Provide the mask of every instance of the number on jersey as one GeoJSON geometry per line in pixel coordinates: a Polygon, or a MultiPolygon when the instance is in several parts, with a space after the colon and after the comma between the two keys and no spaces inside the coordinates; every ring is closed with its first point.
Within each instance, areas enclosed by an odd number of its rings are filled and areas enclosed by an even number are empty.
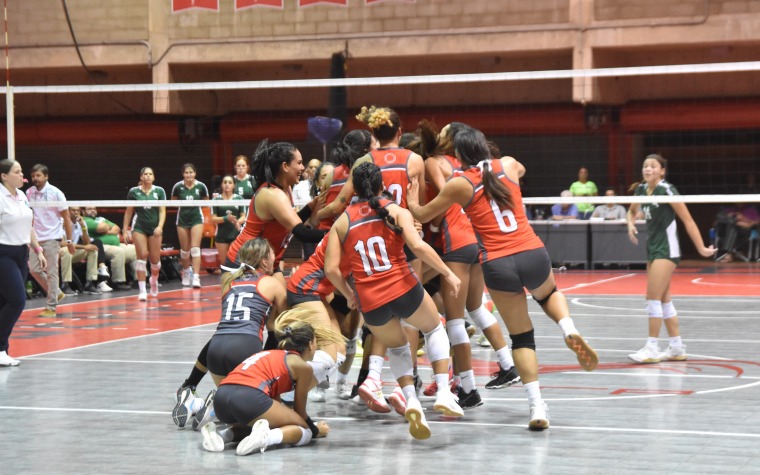
{"type": "Polygon", "coordinates": [[[373,236],[366,241],[366,248],[364,240],[359,240],[354,248],[360,255],[363,265],[365,273],[369,276],[378,273],[388,271],[392,266],[389,260],[384,240],[379,236],[373,236]]]}
{"type": "Polygon", "coordinates": [[[236,294],[233,292],[229,292],[229,295],[226,300],[226,311],[224,316],[225,320],[231,321],[232,320],[250,320],[250,308],[243,303],[246,298],[253,298],[254,294],[250,292],[240,292],[236,294]],[[233,317],[233,309],[235,313],[233,317]]]}
{"type": "Polygon", "coordinates": [[[387,187],[387,189],[392,195],[396,204],[401,205],[403,194],[403,190],[401,185],[394,183],[387,187]]]}
{"type": "Polygon", "coordinates": [[[515,216],[511,210],[500,210],[497,204],[494,200],[490,200],[491,207],[495,217],[500,229],[504,233],[509,233],[513,232],[517,230],[517,224],[515,216]]]}

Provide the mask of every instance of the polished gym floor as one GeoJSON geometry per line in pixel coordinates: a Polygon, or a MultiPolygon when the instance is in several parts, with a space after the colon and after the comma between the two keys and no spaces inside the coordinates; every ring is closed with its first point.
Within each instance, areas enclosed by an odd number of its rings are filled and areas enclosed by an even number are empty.
{"type": "MultiPolygon", "coordinates": [[[[22,360],[20,367],[0,368],[0,417],[3,421],[0,474],[96,473],[360,473],[364,474],[451,473],[605,474],[648,473],[759,473],[760,461],[760,270],[759,264],[723,265],[706,262],[681,266],[673,280],[672,291],[689,357],[688,361],[637,366],[625,357],[645,344],[647,322],[644,307],[645,272],[638,270],[571,271],[557,274],[558,287],[567,294],[575,324],[600,355],[600,367],[592,373],[582,371],[561,338],[561,332],[531,300],[530,308],[536,329],[542,393],[550,408],[551,428],[541,433],[527,430],[528,408],[522,385],[491,391],[482,387],[496,368],[494,352],[473,342],[474,364],[484,405],[468,411],[461,420],[446,420],[432,411],[432,398],[422,398],[433,436],[424,442],[411,439],[402,416],[373,414],[364,407],[338,398],[332,388],[325,403],[308,403],[312,419],[328,421],[332,429],[329,437],[300,448],[270,448],[264,453],[239,458],[232,449],[221,453],[204,452],[199,432],[178,429],[171,420],[174,393],[189,372],[196,355],[214,331],[219,309],[219,276],[204,276],[202,290],[182,289],[178,282],[164,284],[158,298],[139,303],[133,291],[64,299],[54,320],[37,318],[45,302],[41,297],[30,301],[11,338],[10,354],[22,360]]],[[[431,380],[425,357],[418,359],[425,384],[431,380]]],[[[197,389],[202,397],[213,387],[209,377],[197,389]]],[[[387,393],[395,387],[389,371],[384,372],[387,393]]],[[[359,362],[357,357],[350,378],[355,380],[359,362]]]]}

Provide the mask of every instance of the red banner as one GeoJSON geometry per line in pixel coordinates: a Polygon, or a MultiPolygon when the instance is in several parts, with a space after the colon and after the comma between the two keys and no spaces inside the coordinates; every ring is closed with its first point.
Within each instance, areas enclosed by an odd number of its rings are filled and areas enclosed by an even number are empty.
{"type": "Polygon", "coordinates": [[[329,4],[347,6],[347,0],[299,0],[299,8],[307,7],[319,4],[329,4]]]}
{"type": "Polygon", "coordinates": [[[219,9],[219,0],[172,0],[172,10],[174,13],[190,9],[202,9],[218,11],[219,9]]]}
{"type": "Polygon", "coordinates": [[[235,9],[239,10],[256,7],[265,7],[276,8],[283,9],[283,0],[235,0],[235,9]]]}

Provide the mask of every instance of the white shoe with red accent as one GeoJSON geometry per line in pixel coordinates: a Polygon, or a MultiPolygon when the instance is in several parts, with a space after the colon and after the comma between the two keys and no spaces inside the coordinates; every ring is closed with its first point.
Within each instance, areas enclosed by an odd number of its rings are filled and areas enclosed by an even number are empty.
{"type": "Polygon", "coordinates": [[[406,399],[401,388],[397,386],[388,398],[388,401],[395,410],[399,415],[405,416],[406,408],[406,399]]]}
{"type": "Polygon", "coordinates": [[[366,404],[369,409],[375,412],[382,413],[388,413],[392,410],[388,405],[382,392],[382,381],[378,381],[373,378],[367,377],[359,388],[359,395],[366,404]]]}

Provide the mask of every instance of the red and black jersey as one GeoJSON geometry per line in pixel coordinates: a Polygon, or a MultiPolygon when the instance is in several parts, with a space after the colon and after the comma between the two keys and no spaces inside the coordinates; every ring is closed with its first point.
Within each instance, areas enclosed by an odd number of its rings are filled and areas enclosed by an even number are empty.
{"type": "MultiPolygon", "coordinates": [[[[455,203],[447,209],[441,222],[437,233],[433,233],[434,239],[432,246],[442,255],[446,254],[469,245],[478,243],[472,226],[464,211],[460,205],[455,203]]],[[[462,175],[461,164],[457,158],[449,156],[443,156],[449,163],[453,172],[449,179],[462,175]]],[[[426,189],[428,203],[437,196],[437,192],[431,184],[426,189]]]]}
{"type": "Polygon", "coordinates": [[[222,311],[221,318],[216,330],[216,334],[253,334],[263,341],[263,333],[271,306],[272,302],[261,294],[258,289],[258,285],[261,279],[270,277],[254,274],[245,274],[231,283],[230,287],[222,298],[222,311]]]}
{"type": "MultiPolygon", "coordinates": [[[[419,281],[406,259],[404,252],[404,241],[401,235],[395,233],[370,207],[367,201],[361,201],[348,207],[345,212],[349,220],[348,230],[342,244],[344,259],[348,260],[359,309],[363,312],[371,311],[397,298],[411,290],[419,281]]],[[[390,200],[380,199],[380,206],[385,208],[394,203],[390,200]]]]}
{"type": "Polygon", "coordinates": [[[286,361],[287,355],[298,353],[282,350],[267,350],[252,355],[240,364],[224,378],[220,385],[233,384],[252,387],[260,390],[273,399],[282,394],[293,390],[294,382],[286,361]]]}
{"type": "Polygon", "coordinates": [[[376,165],[381,169],[384,185],[386,190],[391,193],[396,204],[407,209],[407,201],[406,199],[407,187],[410,182],[408,171],[408,161],[413,152],[409,150],[401,148],[381,148],[370,152],[370,155],[376,165]]]}
{"type": "MultiPolygon", "coordinates": [[[[326,298],[329,294],[335,291],[335,287],[326,276],[324,269],[325,255],[329,233],[320,242],[317,246],[315,252],[293,273],[288,281],[287,288],[289,292],[299,295],[311,295],[318,296],[322,299],[326,298]]],[[[340,266],[343,277],[347,277],[349,272],[347,259],[342,259],[340,266]]]]}
{"type": "Polygon", "coordinates": [[[543,243],[533,230],[529,223],[523,207],[521,191],[519,185],[508,179],[504,172],[503,165],[500,159],[490,160],[490,165],[494,174],[509,188],[514,206],[512,210],[500,210],[496,204],[485,197],[482,180],[482,173],[479,168],[473,167],[465,170],[462,176],[468,180],[473,187],[473,197],[464,208],[476,233],[481,249],[481,262],[515,254],[525,251],[543,247],[543,243]]]}
{"type": "MultiPolygon", "coordinates": [[[[332,181],[330,187],[326,192],[327,193],[325,205],[328,205],[337,199],[340,192],[350,176],[351,169],[344,164],[334,167],[332,181]]],[[[318,226],[318,229],[325,230],[329,230],[337,217],[332,217],[321,220],[318,226]]]]}
{"type": "MultiPolygon", "coordinates": [[[[255,213],[255,202],[257,194],[262,188],[267,187],[267,184],[262,184],[251,199],[245,222],[239,234],[235,240],[230,246],[226,257],[232,262],[237,262],[237,255],[239,250],[247,241],[260,237],[266,239],[273,248],[275,256],[275,267],[277,267],[290,241],[292,234],[275,219],[269,220],[263,220],[255,213]]],[[[292,206],[292,196],[289,189],[285,191],[289,198],[292,206]]]]}

